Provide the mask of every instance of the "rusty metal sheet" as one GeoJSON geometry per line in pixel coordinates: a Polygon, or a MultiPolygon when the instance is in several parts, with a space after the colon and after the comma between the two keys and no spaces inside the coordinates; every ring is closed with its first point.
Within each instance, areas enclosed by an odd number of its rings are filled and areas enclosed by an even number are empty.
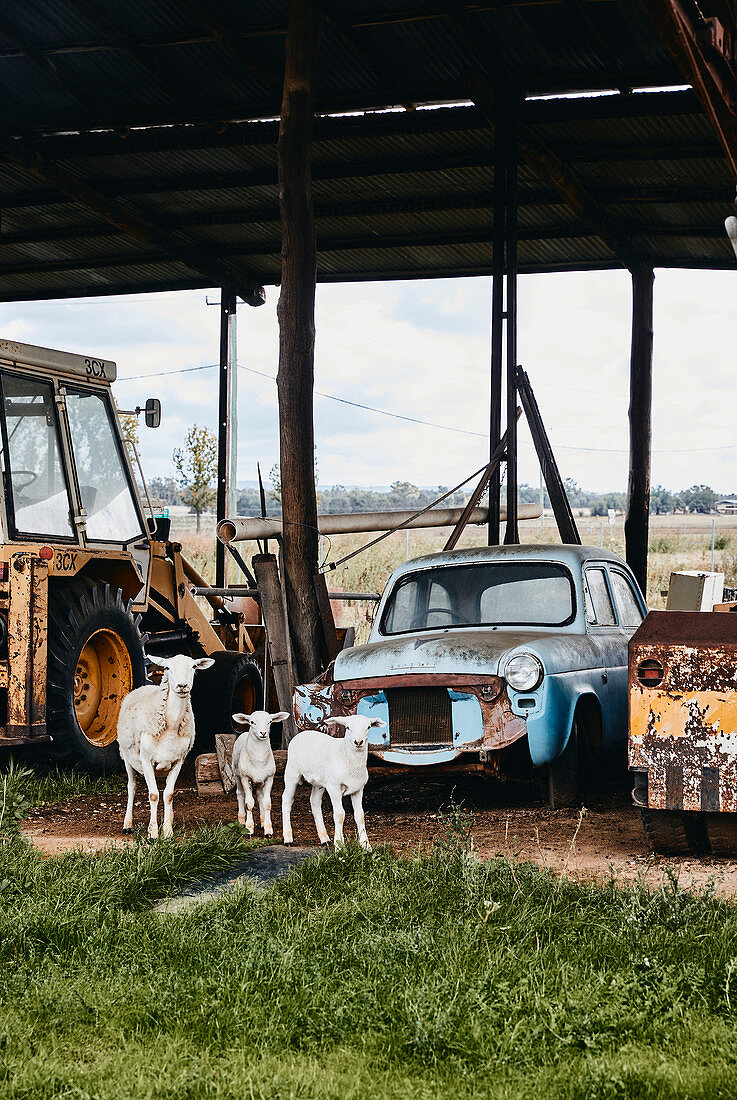
{"type": "Polygon", "coordinates": [[[29,736],[28,705],[32,692],[31,631],[30,619],[32,576],[32,555],[20,552],[13,555],[10,561],[10,604],[8,620],[8,664],[9,674],[7,711],[8,717],[5,733],[7,737],[22,738],[29,736]]]}
{"type": "Polygon", "coordinates": [[[649,615],[631,640],[629,652],[629,767],[648,771],[648,806],[655,809],[679,809],[708,812],[737,812],[737,622],[722,613],[654,612],[649,615]],[[662,681],[656,685],[642,684],[637,671],[643,661],[656,661],[663,667],[662,681]]]}
{"type": "Polygon", "coordinates": [[[31,639],[31,670],[32,674],[29,723],[31,736],[44,736],[46,731],[47,646],[48,640],[48,564],[39,558],[33,558],[31,564],[32,575],[31,584],[32,605],[30,609],[31,639]]]}

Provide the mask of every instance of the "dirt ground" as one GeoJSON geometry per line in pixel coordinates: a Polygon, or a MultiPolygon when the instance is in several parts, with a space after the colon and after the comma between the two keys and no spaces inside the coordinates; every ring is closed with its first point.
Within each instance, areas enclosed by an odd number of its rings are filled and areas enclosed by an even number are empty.
{"type": "MultiPolygon", "coordinates": [[[[548,810],[537,791],[524,785],[496,784],[479,777],[456,778],[451,782],[424,782],[420,776],[404,776],[400,779],[370,780],[364,798],[368,834],[372,844],[389,844],[406,854],[443,838],[451,799],[470,815],[470,829],[476,851],[485,859],[498,854],[520,861],[530,861],[581,880],[614,878],[624,881],[643,880],[655,886],[674,870],[682,886],[700,889],[711,883],[718,894],[737,896],[737,859],[655,857],[648,851],[639,814],[631,805],[629,785],[626,775],[589,796],[585,810],[548,810]]],[[[109,845],[131,843],[121,835],[126,795],[88,796],[35,809],[24,824],[22,833],[44,853],[56,854],[79,848],[91,853],[109,845]]],[[[175,830],[237,820],[236,795],[198,798],[192,775],[184,772],[175,796],[175,830]]],[[[293,812],[294,844],[309,846],[318,844],[309,805],[307,787],[298,791],[293,812]]],[[[148,818],[148,803],[142,786],[135,803],[134,826],[144,828],[148,818]]],[[[272,814],[276,839],[281,833],[280,781],[277,776],[272,814]]],[[[356,835],[348,801],[345,833],[356,835]]],[[[324,809],[326,824],[332,834],[332,816],[326,795],[324,809]]]]}

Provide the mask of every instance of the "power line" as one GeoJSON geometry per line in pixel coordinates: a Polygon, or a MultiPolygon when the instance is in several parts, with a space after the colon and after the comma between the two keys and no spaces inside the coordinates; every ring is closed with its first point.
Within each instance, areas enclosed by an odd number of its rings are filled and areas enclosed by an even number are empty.
{"type": "MultiPolygon", "coordinates": [[[[345,405],[403,421],[480,438],[487,439],[487,434],[459,428],[408,416],[315,390],[315,395],[345,405]]],[[[207,364],[201,366],[135,375],[117,381],[122,383],[143,379],[169,376],[217,368],[217,364],[207,364]]],[[[728,444],[709,447],[654,449],[652,454],[672,454],[705,453],[734,449],[737,444],[728,444]]],[[[584,453],[627,454],[628,448],[598,448],[554,443],[554,450],[569,450],[584,453]]],[[[238,369],[274,382],[276,378],[270,374],[238,364],[238,369]]],[[[519,440],[520,445],[531,447],[534,445],[524,440],[519,440]]]]}

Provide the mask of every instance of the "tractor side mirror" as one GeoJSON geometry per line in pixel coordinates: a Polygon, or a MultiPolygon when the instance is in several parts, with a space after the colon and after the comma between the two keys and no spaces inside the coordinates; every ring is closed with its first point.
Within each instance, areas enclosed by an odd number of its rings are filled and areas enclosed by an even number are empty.
{"type": "Polygon", "coordinates": [[[147,427],[152,428],[159,428],[161,420],[161,403],[159,399],[154,398],[146,399],[145,408],[145,422],[147,427]]]}

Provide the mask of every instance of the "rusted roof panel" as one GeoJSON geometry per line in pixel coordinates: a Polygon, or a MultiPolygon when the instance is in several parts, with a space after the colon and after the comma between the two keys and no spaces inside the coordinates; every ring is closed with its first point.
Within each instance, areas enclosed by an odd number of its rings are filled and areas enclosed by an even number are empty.
{"type": "MultiPolygon", "coordinates": [[[[401,0],[343,0],[327,12],[321,47],[318,105],[322,112],[397,104],[402,110],[316,119],[313,162],[320,278],[344,280],[486,273],[491,269],[494,126],[482,107],[456,106],[432,110],[404,109],[423,102],[468,100],[470,72],[527,93],[613,87],[622,94],[526,102],[522,127],[551,152],[652,263],[729,266],[735,262],[722,228],[734,187],[719,141],[692,92],[633,96],[628,89],[684,82],[642,0],[577,5],[541,0],[536,4],[477,0],[450,6],[401,0]]],[[[205,286],[212,280],[178,258],[177,238],[205,255],[236,261],[253,278],[278,282],[280,267],[276,150],[287,0],[257,0],[244,7],[211,0],[202,17],[172,0],[120,0],[114,5],[59,5],[53,0],[7,0],[0,15],[0,126],[8,149],[40,157],[134,217],[143,218],[171,234],[171,254],[135,239],[104,220],[74,189],[62,192],[48,174],[0,162],[0,299],[205,286]]],[[[538,164],[521,162],[519,173],[520,271],[616,267],[622,260],[568,204],[538,164]]]]}

